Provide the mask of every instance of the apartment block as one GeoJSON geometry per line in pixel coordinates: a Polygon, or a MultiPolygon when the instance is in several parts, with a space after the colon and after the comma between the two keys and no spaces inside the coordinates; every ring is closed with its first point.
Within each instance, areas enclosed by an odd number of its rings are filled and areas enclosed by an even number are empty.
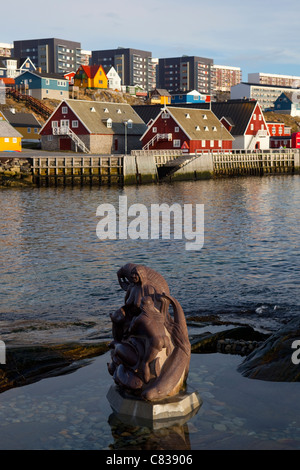
{"type": "Polygon", "coordinates": [[[245,98],[257,101],[259,102],[263,111],[270,110],[268,109],[274,108],[274,104],[281,94],[287,92],[293,93],[294,92],[299,92],[299,88],[294,88],[287,86],[269,85],[261,84],[245,83],[243,82],[236,85],[231,88],[231,99],[245,99],[245,98]]]}
{"type": "Polygon", "coordinates": [[[279,74],[259,73],[249,73],[248,76],[248,81],[249,83],[265,85],[271,85],[285,87],[296,87],[294,88],[300,87],[300,76],[284,75],[279,74]]]}
{"type": "Polygon", "coordinates": [[[218,65],[212,65],[215,72],[215,82],[216,92],[230,92],[231,87],[239,84],[242,80],[242,70],[238,67],[218,65]]]}
{"type": "Polygon", "coordinates": [[[63,39],[51,38],[47,38],[45,39],[39,39],[14,41],[14,57],[29,57],[34,65],[43,72],[50,73],[66,73],[77,70],[82,61],[81,52],[81,43],[63,39]]]}
{"type": "Polygon", "coordinates": [[[10,57],[12,56],[13,44],[7,43],[0,43],[0,56],[3,57],[10,57]]]}
{"type": "Polygon", "coordinates": [[[196,90],[200,93],[211,95],[215,93],[215,71],[213,67],[213,59],[205,58],[194,56],[183,56],[181,57],[159,59],[158,72],[158,87],[168,90],[171,93],[176,93],[182,91],[196,90]]]}
{"type": "Polygon", "coordinates": [[[156,62],[152,57],[152,53],[148,51],[120,47],[116,49],[92,51],[92,65],[101,65],[104,67],[113,66],[120,77],[123,86],[139,86],[148,91],[152,90],[155,86],[156,82],[156,62]]]}

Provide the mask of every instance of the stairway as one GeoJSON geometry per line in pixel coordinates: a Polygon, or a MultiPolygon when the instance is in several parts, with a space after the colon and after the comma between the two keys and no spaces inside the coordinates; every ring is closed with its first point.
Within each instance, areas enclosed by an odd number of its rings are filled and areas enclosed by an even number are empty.
{"type": "Polygon", "coordinates": [[[23,94],[13,89],[7,89],[6,92],[7,96],[13,97],[12,98],[16,101],[20,102],[20,101],[24,102],[26,106],[34,111],[38,114],[42,116],[43,118],[48,119],[51,115],[53,111],[45,105],[39,100],[28,95],[23,94]]]}
{"type": "Polygon", "coordinates": [[[77,146],[85,153],[90,153],[90,150],[86,146],[82,140],[68,127],[66,126],[62,126],[64,127],[53,127],[52,129],[53,135],[67,135],[72,139],[76,146],[77,146]]]}
{"type": "Polygon", "coordinates": [[[163,165],[157,168],[158,172],[159,179],[163,180],[168,178],[177,171],[193,161],[194,160],[201,157],[201,155],[197,154],[190,155],[189,153],[188,155],[183,155],[174,159],[169,161],[163,165]]]}

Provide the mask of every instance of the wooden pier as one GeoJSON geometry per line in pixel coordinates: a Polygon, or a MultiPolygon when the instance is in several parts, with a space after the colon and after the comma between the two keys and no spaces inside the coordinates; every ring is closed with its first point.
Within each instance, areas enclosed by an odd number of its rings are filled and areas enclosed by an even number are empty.
{"type": "Polygon", "coordinates": [[[229,153],[213,153],[213,171],[216,176],[255,175],[260,175],[278,173],[293,173],[295,169],[295,154],[299,155],[298,150],[270,151],[233,151],[229,153]]]}
{"type": "Polygon", "coordinates": [[[130,155],[70,155],[31,156],[30,160],[32,168],[32,182],[38,186],[101,185],[118,185],[152,183],[162,181],[189,180],[222,177],[287,173],[300,173],[300,152],[297,148],[288,150],[238,151],[185,154],[181,151],[144,152],[142,153],[134,152],[130,155]]]}
{"type": "Polygon", "coordinates": [[[66,156],[62,157],[58,156],[51,156],[47,157],[33,157],[32,168],[33,182],[39,186],[78,185],[100,185],[123,184],[124,156],[74,156],[70,157],[66,156]]]}

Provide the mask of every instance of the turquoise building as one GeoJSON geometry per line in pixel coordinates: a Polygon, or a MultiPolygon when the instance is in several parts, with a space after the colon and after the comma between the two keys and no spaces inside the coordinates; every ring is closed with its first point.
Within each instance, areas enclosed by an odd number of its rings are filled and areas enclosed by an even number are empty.
{"type": "Polygon", "coordinates": [[[55,99],[61,100],[69,98],[69,81],[64,76],[57,74],[42,73],[35,71],[27,71],[15,78],[15,83],[17,90],[28,95],[41,100],[44,98],[55,99]]]}

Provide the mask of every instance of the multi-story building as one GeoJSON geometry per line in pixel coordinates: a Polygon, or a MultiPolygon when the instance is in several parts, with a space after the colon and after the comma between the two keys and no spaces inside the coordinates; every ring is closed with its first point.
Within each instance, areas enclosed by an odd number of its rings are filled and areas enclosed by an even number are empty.
{"type": "Polygon", "coordinates": [[[81,65],[91,65],[91,59],[92,55],[91,51],[87,50],[81,50],[81,65]]]}
{"type": "Polygon", "coordinates": [[[215,82],[216,92],[230,92],[231,87],[236,85],[242,81],[242,70],[238,67],[218,65],[214,65],[213,68],[215,71],[215,82]]]}
{"type": "Polygon", "coordinates": [[[176,93],[182,91],[186,91],[195,90],[201,93],[212,95],[215,93],[215,71],[213,67],[213,60],[208,58],[204,58],[193,56],[184,56],[180,57],[159,59],[158,72],[158,80],[159,88],[167,89],[171,93],[176,93]]]}
{"type": "Polygon", "coordinates": [[[284,75],[279,74],[259,73],[249,73],[248,76],[248,82],[256,84],[268,85],[288,87],[300,87],[300,76],[284,75]]]}
{"type": "Polygon", "coordinates": [[[76,71],[81,63],[81,43],[62,39],[52,38],[47,38],[45,39],[39,39],[14,41],[14,57],[29,57],[35,66],[43,72],[50,73],[67,73],[72,71],[76,71]]]}
{"type": "Polygon", "coordinates": [[[0,56],[5,57],[11,57],[12,55],[13,44],[7,43],[0,43],[0,56]]]}
{"type": "Polygon", "coordinates": [[[122,85],[127,86],[138,86],[148,91],[153,90],[154,81],[156,82],[154,74],[155,74],[155,61],[153,61],[151,52],[128,48],[118,48],[116,49],[92,51],[92,64],[97,65],[101,65],[104,67],[113,66],[120,77],[122,85]]]}
{"type": "Polygon", "coordinates": [[[292,92],[299,93],[299,89],[297,88],[279,86],[271,85],[262,85],[260,84],[246,83],[243,82],[237,85],[236,85],[231,88],[231,99],[241,99],[245,98],[259,101],[260,104],[263,111],[269,110],[274,108],[274,104],[278,97],[283,93],[288,92],[292,92]]]}

